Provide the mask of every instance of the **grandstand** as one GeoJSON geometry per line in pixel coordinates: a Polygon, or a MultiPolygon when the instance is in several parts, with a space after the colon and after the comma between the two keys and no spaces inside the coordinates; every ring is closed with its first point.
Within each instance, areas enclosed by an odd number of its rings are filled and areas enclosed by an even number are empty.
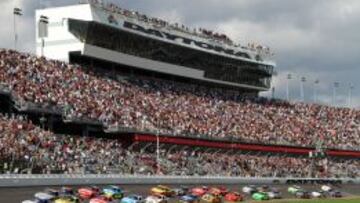
{"type": "Polygon", "coordinates": [[[118,7],[112,4],[106,5],[92,1],[88,4],[37,10],[36,21],[45,16],[49,19],[48,32],[45,43],[42,43],[44,30],[43,26],[38,25],[37,51],[38,55],[42,53],[49,58],[85,64],[92,66],[108,67],[112,70],[120,71],[124,74],[148,75],[176,81],[180,80],[194,83],[198,83],[235,89],[241,94],[255,95],[260,91],[268,90],[275,65],[272,59],[269,48],[255,44],[243,45],[236,44],[224,34],[220,34],[203,29],[195,30],[176,24],[171,24],[165,21],[118,7]]]}
{"type": "Polygon", "coordinates": [[[1,50],[0,55],[0,76],[2,83],[2,95],[1,99],[4,113],[11,115],[14,121],[4,118],[1,152],[5,170],[9,172],[54,173],[137,173],[154,174],[157,161],[163,166],[163,174],[182,174],[191,175],[189,168],[204,165],[194,175],[210,175],[215,173],[225,175],[264,176],[302,176],[306,174],[318,177],[358,177],[359,162],[355,158],[360,156],[357,150],[359,112],[355,110],[337,108],[306,104],[291,104],[284,101],[269,100],[262,98],[245,98],[227,94],[202,86],[177,83],[170,85],[165,80],[144,78],[123,78],[119,81],[90,71],[86,68],[24,54],[9,50],[1,50]],[[304,129],[311,127],[311,132],[327,132],[329,127],[337,129],[336,133],[348,136],[346,141],[336,134],[324,140],[325,146],[337,149],[327,151],[332,157],[317,158],[319,166],[304,170],[299,165],[311,166],[306,154],[314,149],[301,147],[314,145],[318,137],[305,133],[294,136],[279,133],[281,128],[299,128],[304,129]],[[233,135],[226,131],[232,119],[228,119],[223,127],[221,121],[228,116],[235,117],[246,116],[233,135]],[[256,130],[252,135],[248,128],[260,129],[266,122],[274,127],[275,133],[270,137],[271,129],[263,128],[263,134],[256,130]],[[50,132],[30,125],[22,118],[18,119],[16,115],[24,115],[50,132]],[[212,133],[213,126],[204,127],[200,124],[212,118],[220,120],[213,120],[219,130],[212,133]],[[327,126],[300,125],[313,120],[320,123],[328,123],[327,126]],[[156,159],[154,151],[156,141],[160,142],[161,153],[156,159]],[[212,163],[211,156],[224,156],[223,162],[212,163]],[[83,138],[76,136],[54,135],[53,132],[75,134],[82,134],[83,138]],[[273,118],[254,123],[255,118],[273,118]],[[294,121],[285,123],[276,120],[281,118],[294,121]],[[250,168],[260,162],[265,164],[259,168],[250,168]],[[128,167],[123,160],[135,160],[128,167]],[[180,108],[185,119],[181,119],[177,113],[180,108]],[[185,159],[184,163],[175,161],[172,158],[185,159]],[[215,170],[219,163],[224,166],[219,171],[215,170]],[[191,110],[205,117],[195,117],[191,110]],[[289,166],[288,173],[283,172],[284,166],[289,166]],[[15,133],[12,128],[7,130],[6,126],[15,126],[15,133]],[[12,144],[14,151],[5,150],[12,144]],[[272,173],[263,168],[272,167],[272,173]],[[187,160],[187,153],[191,154],[191,160],[187,160]],[[282,141],[286,139],[293,139],[288,143],[282,141]],[[298,145],[280,147],[275,145],[298,145]],[[85,146],[94,141],[94,146],[85,146]],[[112,152],[101,149],[115,149],[112,152]],[[227,168],[231,162],[235,166],[227,168]],[[191,127],[183,130],[182,126],[191,127]],[[340,149],[347,147],[347,152],[340,149]],[[248,163],[242,160],[253,160],[248,163]],[[120,146],[124,146],[124,150],[120,150],[120,146]],[[157,139],[151,136],[157,134],[157,139]],[[204,132],[205,137],[199,135],[204,132]],[[15,122],[10,125],[6,122],[15,122]]]}
{"type": "Polygon", "coordinates": [[[37,56],[4,49],[0,50],[0,103],[1,107],[0,126],[0,172],[5,173],[134,174],[142,174],[210,176],[283,177],[303,177],[308,176],[320,178],[347,177],[356,178],[360,176],[360,110],[330,107],[316,104],[294,103],[286,101],[259,97],[258,93],[269,89],[275,65],[270,48],[252,44],[246,45],[236,44],[224,34],[217,34],[205,29],[194,30],[178,24],[173,24],[113,5],[105,5],[92,1],[88,4],[38,10],[36,14],[37,21],[45,16],[49,19],[48,37],[41,24],[37,24],[37,56]],[[309,157],[309,153],[322,155],[309,157]]]}

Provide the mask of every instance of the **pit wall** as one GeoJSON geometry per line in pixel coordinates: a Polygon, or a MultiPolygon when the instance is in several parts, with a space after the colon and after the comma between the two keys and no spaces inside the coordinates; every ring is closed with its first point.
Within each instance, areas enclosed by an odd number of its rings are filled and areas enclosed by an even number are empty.
{"type": "Polygon", "coordinates": [[[249,178],[245,177],[213,177],[181,176],[135,176],[113,175],[0,175],[0,187],[24,187],[47,186],[57,186],[70,185],[74,186],[79,185],[103,185],[110,184],[133,185],[144,185],[167,184],[175,185],[177,184],[186,185],[190,184],[199,185],[224,184],[224,185],[239,184],[269,184],[267,185],[276,184],[278,185],[283,184],[290,184],[288,185],[297,184],[360,184],[360,179],[328,179],[306,178],[259,178],[253,177],[249,178]]]}

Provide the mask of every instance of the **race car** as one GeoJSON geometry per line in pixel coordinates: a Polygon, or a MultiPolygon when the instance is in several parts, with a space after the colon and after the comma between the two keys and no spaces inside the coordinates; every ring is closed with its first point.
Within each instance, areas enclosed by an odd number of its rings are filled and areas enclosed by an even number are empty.
{"type": "Polygon", "coordinates": [[[178,196],[182,196],[187,194],[188,190],[189,189],[185,187],[181,187],[179,188],[175,188],[173,189],[174,195],[178,196]]]}
{"type": "Polygon", "coordinates": [[[327,195],[334,198],[339,198],[343,197],[343,195],[340,191],[334,190],[332,190],[328,192],[327,195]]]}
{"type": "Polygon", "coordinates": [[[155,195],[151,195],[149,196],[145,199],[145,203],[166,203],[168,202],[168,198],[166,196],[162,195],[157,196],[155,195]]]}
{"type": "Polygon", "coordinates": [[[294,195],[298,198],[306,199],[310,199],[311,198],[311,194],[308,192],[303,190],[300,190],[296,191],[294,195]]]}
{"type": "Polygon", "coordinates": [[[54,198],[54,197],[46,193],[44,193],[40,192],[42,193],[37,193],[35,196],[36,199],[34,200],[27,200],[21,202],[23,203],[52,203],[52,202],[54,198]]]}
{"type": "Polygon", "coordinates": [[[182,203],[199,203],[200,201],[198,197],[199,196],[193,195],[183,195],[185,196],[181,196],[179,202],[182,203]]]}
{"type": "Polygon", "coordinates": [[[242,192],[246,194],[252,194],[256,192],[257,192],[256,186],[252,185],[248,186],[244,186],[242,189],[242,192]]]}
{"type": "Polygon", "coordinates": [[[158,186],[151,188],[150,192],[151,192],[152,195],[163,195],[167,197],[170,197],[175,195],[174,191],[169,188],[169,187],[161,185],[158,185],[158,186]]]}
{"type": "Polygon", "coordinates": [[[89,203],[118,203],[114,201],[110,198],[106,197],[102,195],[100,196],[98,196],[90,199],[89,203]]]}
{"type": "Polygon", "coordinates": [[[178,188],[174,188],[173,190],[176,196],[182,196],[186,195],[189,191],[189,188],[185,186],[181,186],[178,188]]]}
{"type": "Polygon", "coordinates": [[[224,200],[227,202],[236,202],[243,201],[244,199],[244,198],[240,193],[234,192],[229,192],[224,196],[224,200]]]}
{"type": "Polygon", "coordinates": [[[60,191],[62,195],[74,195],[74,190],[70,187],[62,187],[60,191]]]}
{"type": "Polygon", "coordinates": [[[313,191],[309,194],[311,194],[311,197],[316,198],[325,198],[326,197],[323,191],[313,191]]]}
{"type": "Polygon", "coordinates": [[[45,189],[45,193],[49,194],[55,197],[58,197],[60,195],[60,191],[55,189],[50,188],[46,188],[48,189],[45,189]]]}
{"type": "Polygon", "coordinates": [[[327,192],[331,191],[332,189],[330,186],[326,185],[322,185],[321,188],[322,191],[327,192]]]}
{"type": "Polygon", "coordinates": [[[78,196],[82,199],[83,199],[87,200],[95,197],[100,194],[100,189],[97,187],[86,187],[84,188],[79,188],[78,191],[78,196]]]}
{"type": "Polygon", "coordinates": [[[213,187],[208,190],[208,193],[215,195],[218,195],[223,196],[227,194],[228,193],[228,189],[227,191],[226,187],[222,186],[218,187],[213,187]]]}
{"type": "Polygon", "coordinates": [[[111,199],[119,199],[123,198],[124,194],[123,190],[120,187],[112,185],[104,188],[103,188],[102,192],[103,196],[104,196],[111,199]]]}
{"type": "Polygon", "coordinates": [[[303,189],[299,186],[295,185],[294,186],[290,186],[288,189],[288,192],[291,194],[295,195],[295,193],[302,190],[303,189]]]}
{"type": "Polygon", "coordinates": [[[207,187],[196,187],[191,189],[191,194],[196,196],[200,196],[198,197],[202,196],[207,193],[208,189],[207,187]]]}
{"type": "Polygon", "coordinates": [[[219,188],[222,196],[224,196],[230,191],[224,186],[220,186],[219,188]]]}
{"type": "Polygon", "coordinates": [[[74,196],[62,196],[64,197],[60,197],[55,200],[54,203],[80,203],[80,201],[78,197],[74,196]]]}
{"type": "Polygon", "coordinates": [[[253,193],[251,197],[252,197],[253,200],[260,201],[265,200],[269,200],[269,197],[267,193],[263,192],[256,192],[254,193],[253,193]]]}
{"type": "Polygon", "coordinates": [[[207,203],[221,203],[221,198],[219,196],[211,194],[206,194],[202,196],[201,199],[202,200],[207,203]]]}
{"type": "Polygon", "coordinates": [[[208,193],[214,195],[219,196],[223,193],[222,192],[219,188],[215,187],[211,187],[208,192],[208,193]]]}
{"type": "Polygon", "coordinates": [[[44,192],[39,192],[34,195],[35,199],[35,202],[40,203],[50,203],[56,198],[52,195],[44,192]]]}
{"type": "Polygon", "coordinates": [[[268,195],[270,199],[281,199],[282,197],[281,193],[278,189],[274,188],[271,188],[269,192],[266,192],[268,195]]]}
{"type": "Polygon", "coordinates": [[[145,202],[142,196],[138,195],[131,194],[133,195],[130,195],[121,199],[120,203],[143,203],[145,202]]]}
{"type": "Polygon", "coordinates": [[[263,185],[258,187],[255,189],[259,192],[267,192],[269,190],[269,186],[267,185],[263,185]]]}

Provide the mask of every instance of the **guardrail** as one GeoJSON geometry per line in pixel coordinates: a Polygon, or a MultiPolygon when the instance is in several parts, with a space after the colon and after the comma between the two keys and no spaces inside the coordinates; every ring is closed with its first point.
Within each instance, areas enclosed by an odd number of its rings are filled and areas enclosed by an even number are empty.
{"type": "Polygon", "coordinates": [[[60,175],[22,175],[4,174],[0,176],[0,187],[22,187],[45,186],[76,185],[101,185],[110,184],[133,185],[160,184],[195,184],[200,185],[223,184],[227,185],[236,184],[303,184],[360,184],[360,179],[328,179],[306,178],[272,178],[250,177],[244,177],[200,176],[150,176],[134,175],[130,176],[124,175],[68,175],[64,174],[60,175]]]}

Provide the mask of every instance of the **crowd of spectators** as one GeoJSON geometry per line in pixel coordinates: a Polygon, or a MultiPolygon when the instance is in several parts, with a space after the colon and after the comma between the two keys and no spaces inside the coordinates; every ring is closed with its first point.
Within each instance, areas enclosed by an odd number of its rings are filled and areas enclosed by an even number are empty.
{"type": "Polygon", "coordinates": [[[23,116],[5,115],[0,115],[0,173],[30,173],[53,174],[61,173],[72,174],[103,174],[107,173],[116,174],[168,175],[225,176],[268,177],[305,177],[312,174],[316,177],[360,177],[360,160],[323,159],[317,160],[313,166],[310,159],[271,155],[254,155],[230,153],[214,153],[184,149],[173,149],[169,146],[165,146],[159,150],[159,161],[157,165],[155,146],[145,147],[140,144],[126,147],[119,139],[111,139],[62,135],[57,135],[34,125],[23,116]]]}
{"type": "MultiPolygon", "coordinates": [[[[126,9],[122,8],[117,5],[113,3],[104,3],[103,1],[95,0],[88,0],[88,2],[94,5],[102,8],[112,13],[121,15],[127,18],[131,18],[147,24],[157,29],[163,28],[169,30],[178,31],[178,32],[206,39],[211,41],[229,45],[232,46],[240,47],[240,45],[233,42],[227,35],[223,33],[219,33],[208,29],[200,28],[198,29],[194,28],[190,28],[182,24],[176,23],[169,23],[168,21],[158,18],[148,16],[144,14],[139,13],[139,12],[126,9]]],[[[256,43],[250,43],[246,45],[241,47],[249,50],[256,51],[263,53],[270,54],[270,50],[269,47],[263,46],[256,43]]],[[[111,22],[115,22],[114,20],[114,16],[111,16],[111,22]]]]}
{"type": "Polygon", "coordinates": [[[291,103],[286,101],[272,100],[260,97],[252,98],[242,97],[235,93],[226,92],[221,89],[213,89],[203,86],[143,78],[134,78],[118,81],[94,73],[79,66],[20,53],[9,50],[0,50],[0,78],[1,86],[8,88],[21,104],[30,103],[46,107],[55,106],[61,109],[67,118],[88,119],[102,122],[106,127],[118,127],[135,129],[141,131],[149,131],[171,135],[179,135],[206,136],[210,138],[235,138],[244,142],[252,142],[272,144],[283,144],[303,146],[315,145],[320,139],[326,147],[339,148],[357,149],[360,144],[360,111],[355,109],[331,107],[317,104],[291,103]]]}
{"type": "Polygon", "coordinates": [[[141,131],[149,131],[171,135],[177,135],[206,136],[212,138],[235,138],[244,142],[254,142],[272,144],[283,144],[303,146],[315,145],[320,139],[326,147],[356,149],[360,144],[360,110],[345,108],[337,108],[316,104],[294,103],[257,97],[253,98],[240,97],[237,93],[225,92],[221,89],[210,89],[204,86],[185,84],[160,80],[141,78],[135,78],[119,81],[98,75],[79,66],[37,57],[8,50],[0,50],[0,80],[1,86],[8,88],[21,104],[30,103],[47,107],[55,106],[61,109],[68,118],[87,119],[98,121],[109,127],[129,128],[141,131]]]}

